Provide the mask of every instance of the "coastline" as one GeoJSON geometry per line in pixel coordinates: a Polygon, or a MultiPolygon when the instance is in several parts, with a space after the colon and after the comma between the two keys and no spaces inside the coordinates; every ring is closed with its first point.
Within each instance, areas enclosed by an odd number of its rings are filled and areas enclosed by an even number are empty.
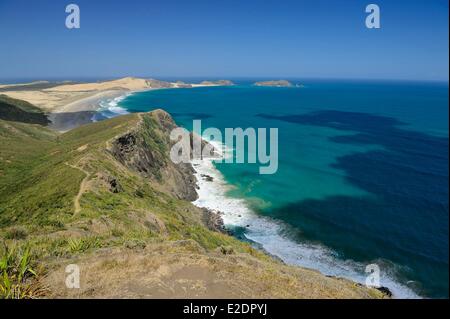
{"type": "Polygon", "coordinates": [[[123,90],[108,90],[104,91],[98,92],[93,92],[93,94],[89,96],[81,98],[70,103],[58,107],[49,113],[79,112],[88,111],[95,111],[98,107],[99,103],[105,100],[114,98],[119,97],[127,93],[127,91],[123,90]]]}
{"type": "MultiPolygon", "coordinates": [[[[49,125],[50,128],[60,132],[66,132],[79,126],[93,122],[95,122],[103,103],[104,104],[108,104],[123,98],[132,93],[122,90],[118,90],[114,91],[109,91],[97,92],[87,97],[75,101],[57,108],[51,112],[46,113],[51,122],[49,125]]],[[[115,105],[117,105],[116,101],[115,105]]]]}
{"type": "Polygon", "coordinates": [[[152,79],[148,79],[131,77],[127,77],[113,80],[100,82],[73,83],[59,82],[54,83],[46,82],[41,82],[23,83],[0,86],[0,93],[15,99],[22,100],[32,104],[48,114],[91,112],[96,111],[102,101],[113,99],[130,94],[151,90],[167,88],[192,88],[218,86],[229,85],[234,85],[231,81],[224,80],[214,81],[206,81],[199,83],[169,82],[152,79]]]}
{"type": "MultiPolygon", "coordinates": [[[[252,211],[244,199],[231,197],[226,194],[233,188],[214,164],[214,158],[199,160],[193,160],[192,163],[197,181],[197,189],[198,199],[192,202],[197,207],[210,210],[220,216],[227,231],[231,229],[241,233],[243,238],[265,253],[289,265],[318,271],[325,276],[347,279],[359,284],[365,285],[367,274],[365,270],[366,265],[355,261],[338,259],[334,252],[326,247],[319,244],[300,243],[288,237],[284,233],[288,226],[280,222],[267,217],[263,217],[252,211]]],[[[387,272],[380,273],[381,289],[387,288],[394,298],[420,299],[421,297],[408,287],[404,286],[387,272]]],[[[213,146],[217,149],[223,146],[212,142],[213,146]]],[[[382,263],[381,259],[372,263],[382,263]]],[[[223,154],[227,154],[227,149],[223,154]]]]}
{"type": "MultiPolygon", "coordinates": [[[[364,286],[367,275],[365,271],[365,265],[351,260],[339,260],[333,251],[324,246],[318,244],[300,243],[283,234],[288,226],[278,221],[259,215],[251,210],[244,199],[228,197],[227,193],[233,186],[228,183],[223,175],[214,165],[214,157],[204,160],[193,160],[194,175],[197,181],[197,189],[198,199],[192,202],[195,206],[216,213],[226,228],[236,228],[242,235],[243,239],[252,243],[259,249],[286,264],[318,271],[324,275],[332,277],[344,278],[364,286]]],[[[388,273],[381,273],[382,287],[386,287],[392,292],[393,298],[408,298],[414,299],[422,298],[409,288],[400,283],[388,273]]],[[[111,100],[106,100],[108,107],[116,108],[113,117],[128,113],[120,107],[121,97],[148,90],[140,90],[138,91],[130,92],[111,100]]],[[[219,149],[223,146],[212,142],[214,148],[219,149]]],[[[381,260],[373,263],[384,263],[381,260]]],[[[225,150],[225,155],[231,150],[225,150]]]]}
{"type": "MultiPolygon", "coordinates": [[[[227,196],[227,192],[232,186],[226,182],[224,177],[211,161],[207,160],[199,163],[194,162],[195,175],[198,181],[198,190],[199,198],[193,202],[196,206],[222,212],[221,218],[226,226],[240,227],[247,231],[243,235],[248,240],[256,244],[265,252],[280,259],[287,264],[317,270],[324,275],[349,279],[355,282],[365,283],[364,266],[350,261],[337,260],[332,251],[322,246],[317,245],[301,244],[284,236],[281,231],[287,226],[273,220],[259,216],[249,208],[244,199],[231,198],[227,196]],[[212,177],[213,181],[204,180],[201,175],[207,175],[212,177]]],[[[86,93],[68,104],[57,107],[47,114],[53,119],[53,124],[60,123],[51,127],[63,132],[83,124],[95,121],[95,117],[101,107],[113,107],[120,108],[120,99],[128,95],[161,88],[150,88],[137,90],[109,90],[86,93]]],[[[407,298],[420,298],[407,287],[402,286],[389,277],[383,277],[383,286],[387,286],[393,293],[394,297],[407,298]]],[[[119,112],[111,112],[116,116],[123,114],[119,112]]],[[[208,86],[206,85],[198,85],[194,87],[208,86]]]]}
{"type": "MultiPolygon", "coordinates": [[[[131,95],[138,93],[156,90],[185,88],[174,85],[173,87],[150,88],[130,90],[107,90],[98,92],[94,92],[88,96],[84,96],[70,103],[62,105],[47,113],[52,123],[48,126],[60,132],[65,132],[81,125],[116,116],[127,114],[128,112],[119,106],[120,101],[131,95]]],[[[214,84],[191,84],[192,86],[188,89],[192,89],[206,87],[221,86],[214,84]]]]}

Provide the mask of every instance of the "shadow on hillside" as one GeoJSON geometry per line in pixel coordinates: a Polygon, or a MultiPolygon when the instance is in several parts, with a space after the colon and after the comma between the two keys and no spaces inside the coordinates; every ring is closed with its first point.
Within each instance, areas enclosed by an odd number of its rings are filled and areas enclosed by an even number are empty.
{"type": "Polygon", "coordinates": [[[7,121],[12,121],[25,123],[30,124],[38,124],[46,126],[50,123],[49,119],[44,113],[36,112],[28,112],[9,104],[0,102],[0,119],[7,121]]]}
{"type": "Polygon", "coordinates": [[[82,125],[87,124],[93,122],[93,118],[96,113],[95,111],[83,111],[79,112],[55,113],[48,114],[48,117],[51,123],[48,126],[53,129],[59,131],[67,131],[73,129],[82,125]]]}

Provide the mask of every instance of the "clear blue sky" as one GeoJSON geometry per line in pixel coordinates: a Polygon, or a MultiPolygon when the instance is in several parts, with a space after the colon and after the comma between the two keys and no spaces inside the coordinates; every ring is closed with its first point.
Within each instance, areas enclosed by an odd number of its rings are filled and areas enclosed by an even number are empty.
{"type": "Polygon", "coordinates": [[[92,77],[141,76],[167,77],[176,76],[235,77],[364,78],[427,80],[448,80],[448,0],[301,0],[287,1],[253,0],[200,1],[194,0],[67,0],[41,0],[37,1],[11,0],[0,0],[0,78],[92,77]],[[371,2],[381,6],[381,30],[370,30],[365,27],[365,6],[371,2]],[[81,11],[81,30],[65,29],[65,6],[70,3],[79,4],[81,11]]]}

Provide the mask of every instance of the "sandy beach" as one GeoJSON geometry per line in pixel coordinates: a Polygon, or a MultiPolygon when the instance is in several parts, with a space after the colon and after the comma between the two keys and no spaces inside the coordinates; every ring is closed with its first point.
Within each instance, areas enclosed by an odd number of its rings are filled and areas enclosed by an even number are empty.
{"type": "Polygon", "coordinates": [[[157,89],[170,88],[194,88],[211,86],[232,85],[232,82],[224,80],[216,81],[204,81],[200,83],[169,82],[152,79],[147,79],[131,77],[123,78],[109,81],[80,83],[72,82],[61,82],[53,83],[46,81],[37,81],[29,83],[10,84],[0,85],[0,94],[4,94],[12,98],[26,101],[38,107],[48,114],[51,123],[49,127],[58,131],[66,131],[87,123],[91,122],[102,101],[109,100],[131,93],[157,89]]]}
{"type": "Polygon", "coordinates": [[[145,90],[163,87],[170,87],[172,84],[154,80],[148,80],[129,77],[117,80],[92,83],[63,83],[51,85],[47,83],[39,82],[11,85],[4,85],[0,87],[0,93],[16,99],[24,100],[38,107],[47,112],[55,113],[93,111],[101,100],[114,98],[127,93],[140,90],[145,90]]]}
{"type": "Polygon", "coordinates": [[[100,102],[107,99],[112,99],[123,95],[131,92],[124,90],[108,90],[104,91],[96,92],[89,94],[85,97],[77,96],[69,97],[69,100],[75,98],[75,100],[66,104],[64,102],[59,106],[52,110],[52,113],[80,112],[87,111],[94,111],[97,109],[100,102]]]}
{"type": "Polygon", "coordinates": [[[12,98],[26,101],[36,106],[49,113],[59,113],[80,112],[95,111],[101,100],[112,99],[128,93],[165,88],[192,88],[210,86],[217,86],[225,84],[230,85],[228,81],[205,81],[198,84],[194,84],[175,82],[169,82],[152,79],[146,79],[129,77],[109,81],[86,83],[73,83],[69,82],[57,83],[52,83],[45,81],[18,84],[0,85],[0,94],[4,94],[12,98]]]}

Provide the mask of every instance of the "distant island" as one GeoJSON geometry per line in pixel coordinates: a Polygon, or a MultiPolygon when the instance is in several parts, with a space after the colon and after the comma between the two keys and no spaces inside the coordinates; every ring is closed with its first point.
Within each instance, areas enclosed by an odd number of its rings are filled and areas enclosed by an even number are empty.
{"type": "Polygon", "coordinates": [[[277,87],[293,87],[294,85],[290,82],[286,80],[273,80],[269,81],[262,81],[254,83],[255,86],[260,86],[277,87]]]}

